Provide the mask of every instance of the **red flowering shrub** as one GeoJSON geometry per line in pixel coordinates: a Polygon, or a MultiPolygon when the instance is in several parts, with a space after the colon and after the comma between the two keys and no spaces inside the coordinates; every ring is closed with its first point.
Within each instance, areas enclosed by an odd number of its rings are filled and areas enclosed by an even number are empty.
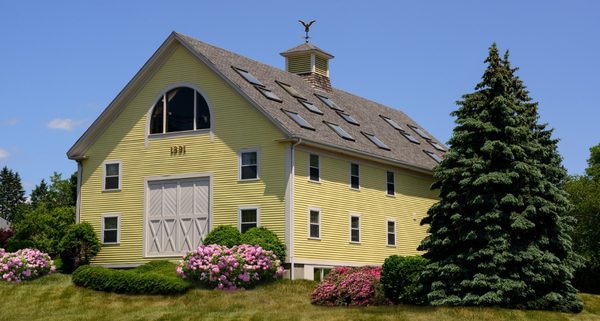
{"type": "Polygon", "coordinates": [[[312,294],[311,303],[319,305],[336,306],[354,306],[383,305],[388,303],[384,296],[382,286],[380,282],[381,272],[381,267],[372,267],[367,266],[354,268],[348,267],[338,267],[332,270],[325,278],[322,282],[318,284],[312,294]]]}

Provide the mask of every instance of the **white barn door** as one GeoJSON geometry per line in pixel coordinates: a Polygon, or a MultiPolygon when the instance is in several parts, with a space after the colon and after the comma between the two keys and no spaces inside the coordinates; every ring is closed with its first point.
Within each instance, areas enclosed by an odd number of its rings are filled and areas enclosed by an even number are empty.
{"type": "Polygon", "coordinates": [[[195,178],[193,179],[161,180],[148,182],[146,214],[145,241],[146,256],[179,256],[194,249],[201,244],[209,229],[209,178],[195,178]]]}

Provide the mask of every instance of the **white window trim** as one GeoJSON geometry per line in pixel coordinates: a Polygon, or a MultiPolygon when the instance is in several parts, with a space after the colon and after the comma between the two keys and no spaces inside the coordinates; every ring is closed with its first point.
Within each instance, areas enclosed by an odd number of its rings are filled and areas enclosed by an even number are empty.
{"type": "Polygon", "coordinates": [[[122,187],[122,161],[120,160],[107,160],[102,163],[102,169],[103,173],[102,178],[102,191],[110,192],[117,191],[121,191],[122,187]],[[118,164],[119,166],[118,183],[118,188],[114,189],[106,189],[106,181],[107,175],[106,166],[111,164],[118,164]]]}
{"type": "Polygon", "coordinates": [[[395,197],[396,195],[396,175],[395,171],[387,170],[385,174],[385,194],[389,197],[395,197]],[[393,194],[389,194],[388,191],[388,184],[387,175],[390,171],[393,175],[393,179],[392,183],[394,187],[394,192],[393,194]]]}
{"type": "Polygon", "coordinates": [[[349,186],[351,190],[355,190],[357,191],[361,189],[361,180],[360,176],[361,170],[361,165],[358,163],[354,162],[350,162],[349,169],[349,186]],[[352,186],[352,165],[354,164],[358,166],[358,187],[356,188],[352,186]]]}
{"type": "Polygon", "coordinates": [[[120,213],[109,213],[101,215],[101,243],[105,245],[118,245],[120,244],[120,240],[121,222],[120,213]],[[115,242],[105,242],[104,238],[105,226],[105,219],[108,218],[114,218],[116,217],[117,219],[117,241],[115,242]]]}
{"type": "Polygon", "coordinates": [[[361,226],[362,228],[362,222],[361,215],[358,213],[351,213],[349,216],[349,242],[353,244],[360,244],[362,240],[362,231],[361,226]],[[358,228],[359,240],[357,241],[353,241],[352,238],[352,218],[357,216],[358,220],[358,228]]]}
{"type": "Polygon", "coordinates": [[[258,148],[243,148],[238,151],[238,181],[251,181],[260,180],[260,161],[261,157],[260,152],[258,148]],[[242,179],[242,154],[245,153],[249,153],[251,152],[255,152],[256,154],[257,178],[252,178],[242,179]]]}
{"type": "Polygon", "coordinates": [[[256,227],[260,227],[261,226],[260,221],[260,207],[255,205],[248,205],[250,206],[246,206],[238,207],[238,229],[241,233],[242,229],[242,215],[241,217],[242,210],[256,210],[256,227]]]}
{"type": "Polygon", "coordinates": [[[308,239],[313,240],[321,240],[322,232],[322,228],[321,219],[322,217],[320,208],[310,207],[308,209],[308,239]],[[319,229],[319,233],[318,237],[315,237],[311,236],[311,211],[315,211],[319,213],[319,217],[318,223],[319,229]]]}
{"type": "Polygon", "coordinates": [[[316,183],[320,183],[321,181],[321,155],[319,154],[313,153],[309,153],[308,160],[308,180],[311,182],[316,183]],[[311,156],[314,155],[318,157],[318,165],[317,169],[319,170],[319,179],[317,180],[312,180],[311,177],[310,171],[312,167],[311,164],[311,156]]]}
{"type": "Polygon", "coordinates": [[[388,218],[387,220],[386,218],[385,231],[386,246],[395,248],[397,245],[397,223],[396,219],[390,218],[388,218]],[[394,233],[393,231],[394,239],[394,244],[389,244],[388,239],[388,235],[390,234],[388,230],[388,224],[389,222],[393,222],[394,224],[394,233]]]}

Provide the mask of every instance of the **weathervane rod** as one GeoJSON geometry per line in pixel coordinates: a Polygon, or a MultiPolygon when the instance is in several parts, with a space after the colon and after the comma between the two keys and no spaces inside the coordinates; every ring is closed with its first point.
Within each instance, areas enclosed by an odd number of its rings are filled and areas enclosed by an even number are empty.
{"type": "Polygon", "coordinates": [[[297,20],[304,26],[305,30],[305,43],[309,43],[309,38],[310,40],[309,34],[309,32],[310,26],[317,20],[313,20],[308,23],[307,23],[302,20],[297,20]]]}

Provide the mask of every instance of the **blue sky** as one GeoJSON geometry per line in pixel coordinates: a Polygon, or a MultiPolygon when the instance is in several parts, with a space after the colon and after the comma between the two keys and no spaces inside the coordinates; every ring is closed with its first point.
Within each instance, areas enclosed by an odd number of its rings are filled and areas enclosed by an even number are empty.
{"type": "Polygon", "coordinates": [[[76,170],[75,162],[67,159],[65,154],[68,149],[118,93],[173,30],[177,31],[268,64],[283,68],[284,60],[278,53],[301,43],[303,31],[297,20],[317,19],[312,29],[312,42],[336,56],[331,63],[331,79],[334,86],[402,110],[444,142],[449,138],[454,124],[450,112],[456,108],[455,101],[473,89],[484,69],[483,60],[491,43],[495,41],[502,50],[510,49],[513,65],[521,68],[519,74],[539,103],[542,120],[553,126],[567,168],[571,174],[581,174],[585,168],[589,147],[600,142],[598,93],[600,89],[600,1],[380,1],[197,1],[0,1],[0,94],[0,166],[6,165],[20,173],[27,192],[54,171],[69,174],[76,170]]]}

